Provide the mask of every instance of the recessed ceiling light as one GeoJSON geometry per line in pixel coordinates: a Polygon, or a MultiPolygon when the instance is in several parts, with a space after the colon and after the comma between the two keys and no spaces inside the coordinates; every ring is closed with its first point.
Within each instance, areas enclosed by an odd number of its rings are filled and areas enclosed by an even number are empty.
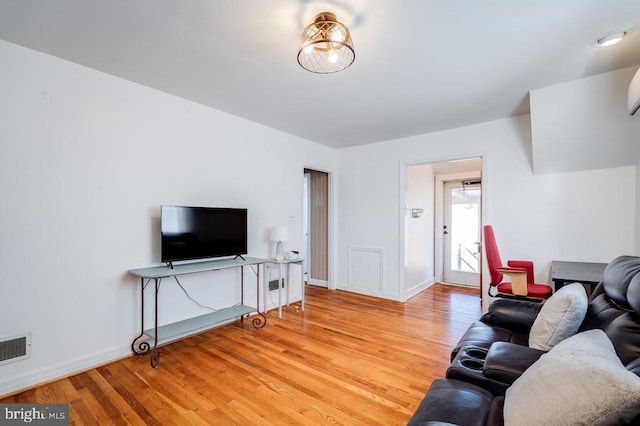
{"type": "Polygon", "coordinates": [[[595,40],[592,44],[595,47],[605,47],[613,45],[617,43],[623,39],[627,35],[627,31],[617,30],[612,32],[611,32],[604,35],[595,40]]]}

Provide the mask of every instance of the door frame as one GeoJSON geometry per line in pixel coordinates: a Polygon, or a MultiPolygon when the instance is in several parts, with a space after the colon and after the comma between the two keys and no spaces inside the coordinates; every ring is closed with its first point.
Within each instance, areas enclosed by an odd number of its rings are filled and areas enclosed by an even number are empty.
{"type": "MultiPolygon", "coordinates": [[[[303,204],[301,206],[302,214],[307,214],[304,207],[305,187],[305,169],[308,169],[328,174],[328,215],[327,234],[328,243],[327,263],[328,279],[327,288],[334,291],[337,287],[335,277],[334,265],[338,265],[334,257],[336,255],[335,244],[335,234],[336,200],[335,201],[336,193],[334,186],[335,184],[335,171],[322,168],[315,165],[311,165],[304,163],[302,169],[302,174],[300,184],[303,204]]],[[[303,245],[305,245],[307,240],[304,227],[304,220],[308,220],[308,218],[304,218],[300,221],[301,233],[303,237],[303,245]]],[[[308,247],[304,247],[305,252],[304,256],[308,256],[308,247]]],[[[311,278],[307,275],[307,281],[311,278]]]]}
{"type": "MultiPolygon", "coordinates": [[[[490,178],[488,171],[489,158],[486,152],[479,152],[459,155],[436,157],[406,162],[400,162],[399,166],[399,195],[398,216],[399,230],[398,263],[398,271],[399,289],[398,300],[403,302],[430,286],[426,284],[423,288],[413,289],[407,288],[405,267],[404,266],[406,257],[405,248],[405,225],[406,201],[407,167],[423,164],[429,164],[434,165],[440,163],[445,163],[465,160],[480,159],[481,163],[482,191],[481,211],[482,223],[489,219],[487,205],[490,194],[488,190],[489,186],[490,178]]],[[[485,277],[485,270],[484,261],[482,261],[479,294],[482,299],[485,277]]],[[[434,275],[437,277],[435,268],[438,263],[434,263],[434,275]]],[[[436,249],[434,240],[434,255],[439,252],[436,249]]],[[[442,275],[442,267],[440,267],[440,278],[442,275]]],[[[442,255],[442,250],[440,249],[440,258],[442,255]]],[[[436,185],[436,189],[440,185],[436,185]]]]}
{"type": "MultiPolygon", "coordinates": [[[[478,172],[463,172],[461,173],[444,174],[435,176],[436,183],[435,192],[435,219],[434,224],[435,246],[434,250],[435,262],[434,273],[436,281],[444,282],[444,240],[443,233],[438,231],[442,231],[445,222],[444,213],[445,212],[444,191],[445,184],[451,182],[458,182],[469,179],[482,179],[482,176],[477,176],[478,172]]],[[[482,229],[482,192],[484,188],[481,182],[480,220],[479,229],[482,229]]],[[[482,262],[482,257],[480,257],[479,268],[478,272],[481,278],[482,262]]],[[[480,231],[480,242],[482,238],[482,234],[480,231]]],[[[482,246],[480,246],[480,253],[482,253],[482,246]]],[[[474,288],[478,288],[475,286],[468,286],[474,288]]]]}

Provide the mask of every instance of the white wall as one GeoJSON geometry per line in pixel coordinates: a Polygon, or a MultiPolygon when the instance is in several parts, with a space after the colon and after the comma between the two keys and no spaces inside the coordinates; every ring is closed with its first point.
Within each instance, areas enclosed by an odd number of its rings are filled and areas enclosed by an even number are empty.
{"type": "MultiPolygon", "coordinates": [[[[33,336],[32,358],[0,367],[0,395],[130,353],[130,342],[139,333],[139,282],[125,271],[159,263],[159,205],[164,204],[245,207],[249,210],[249,255],[266,258],[272,252],[267,229],[276,224],[290,225],[289,247],[301,246],[301,221],[289,222],[289,215],[301,218],[303,166],[312,164],[325,170],[336,170],[336,151],[213,109],[0,40],[0,180],[2,184],[0,216],[0,337],[31,331],[33,336]]],[[[238,302],[237,272],[224,271],[183,277],[182,282],[195,298],[215,308],[238,302]]],[[[173,281],[165,280],[161,289],[161,323],[205,313],[183,296],[173,281]]],[[[255,304],[255,283],[249,271],[246,286],[249,304],[255,304]]]]}
{"type": "Polygon", "coordinates": [[[338,245],[338,283],[346,281],[346,248],[351,245],[377,246],[385,249],[383,292],[391,298],[402,300],[404,289],[399,281],[400,249],[401,241],[397,227],[400,222],[398,203],[400,196],[399,169],[401,163],[442,161],[453,158],[483,157],[484,222],[494,225],[503,258],[526,258],[536,262],[536,278],[546,283],[551,260],[572,260],[606,262],[618,255],[634,253],[635,221],[635,167],[626,167],[556,174],[533,175],[530,156],[531,137],[529,115],[398,140],[340,150],[338,161],[340,173],[339,214],[340,239],[338,245]]]}
{"type": "Polygon", "coordinates": [[[627,90],[630,82],[638,67],[635,66],[531,91],[530,96],[533,143],[532,145],[534,172],[541,173],[571,171],[634,165],[640,154],[640,146],[637,142],[640,134],[640,120],[632,118],[628,115],[627,100],[627,90]]]}
{"type": "Polygon", "coordinates": [[[406,208],[404,212],[405,256],[403,263],[405,270],[404,278],[406,291],[413,294],[435,282],[434,261],[434,179],[433,166],[426,164],[406,166],[405,203],[406,208]],[[417,217],[412,217],[412,209],[423,209],[422,213],[417,217]]]}
{"type": "MultiPolygon", "coordinates": [[[[537,262],[538,279],[545,279],[551,259],[602,261],[633,251],[636,237],[636,181],[635,166],[559,174],[533,175],[531,168],[531,133],[529,115],[366,146],[336,151],[224,113],[0,40],[0,181],[2,185],[0,216],[0,337],[28,331],[33,333],[33,358],[0,367],[0,395],[130,353],[129,344],[140,329],[138,283],[126,270],[159,263],[159,205],[172,204],[244,207],[249,209],[249,255],[268,257],[272,248],[267,238],[270,225],[290,224],[290,248],[301,244],[301,222],[289,222],[290,214],[299,219],[302,213],[302,168],[306,166],[340,173],[334,197],[339,212],[332,231],[338,242],[333,258],[339,287],[347,283],[347,251],[350,246],[383,248],[384,254],[383,296],[400,300],[405,290],[400,281],[401,164],[444,161],[455,158],[484,157],[485,222],[494,224],[505,258],[526,257],[537,262]]],[[[228,271],[217,274],[197,274],[182,282],[198,298],[218,308],[237,301],[236,275],[228,271]]],[[[202,313],[169,281],[161,289],[161,323],[202,313]]]]}

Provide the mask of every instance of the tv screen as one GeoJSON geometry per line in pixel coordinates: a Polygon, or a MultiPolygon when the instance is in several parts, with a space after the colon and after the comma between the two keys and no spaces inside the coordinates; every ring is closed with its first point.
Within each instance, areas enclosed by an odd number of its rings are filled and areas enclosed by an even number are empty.
{"type": "Polygon", "coordinates": [[[170,206],[162,205],[161,210],[161,256],[162,262],[169,262],[239,255],[247,254],[247,209],[176,206],[170,206]]]}

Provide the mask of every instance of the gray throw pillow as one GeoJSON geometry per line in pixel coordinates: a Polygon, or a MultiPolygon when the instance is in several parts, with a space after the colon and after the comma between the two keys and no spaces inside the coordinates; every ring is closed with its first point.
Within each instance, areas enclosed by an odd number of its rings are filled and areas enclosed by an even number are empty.
{"type": "Polygon", "coordinates": [[[548,351],[557,344],[568,337],[572,336],[576,333],[585,317],[587,309],[588,301],[584,287],[579,283],[572,283],[561,288],[545,301],[532,326],[530,331],[529,342],[530,347],[544,351],[548,351]]]}
{"type": "Polygon", "coordinates": [[[640,413],[640,378],[625,368],[616,353],[612,343],[602,330],[596,329],[577,334],[564,340],[539,359],[520,376],[506,392],[504,403],[504,424],[508,426],[551,425],[587,425],[591,426],[620,424],[627,423],[640,413]]]}

